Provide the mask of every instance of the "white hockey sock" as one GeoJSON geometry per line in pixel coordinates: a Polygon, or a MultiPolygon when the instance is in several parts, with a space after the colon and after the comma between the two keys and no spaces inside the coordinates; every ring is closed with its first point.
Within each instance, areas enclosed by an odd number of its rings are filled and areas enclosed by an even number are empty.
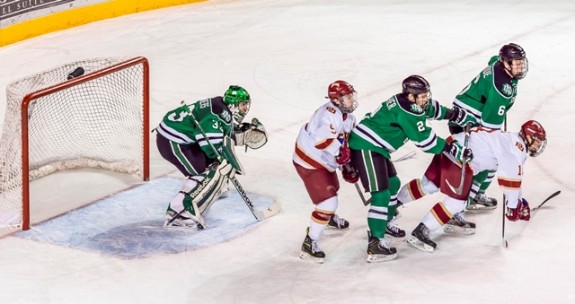
{"type": "Polygon", "coordinates": [[[321,202],[315,206],[315,210],[312,214],[309,228],[309,235],[311,239],[317,241],[320,237],[328,222],[330,217],[334,214],[336,209],[338,205],[338,200],[336,195],[321,202]],[[326,220],[321,219],[316,217],[326,218],[326,220]]]}
{"type": "Polygon", "coordinates": [[[431,232],[439,228],[449,221],[450,218],[455,214],[463,211],[466,205],[466,201],[462,200],[458,200],[450,197],[446,197],[444,202],[435,204],[425,217],[420,221],[427,226],[431,232]]]}

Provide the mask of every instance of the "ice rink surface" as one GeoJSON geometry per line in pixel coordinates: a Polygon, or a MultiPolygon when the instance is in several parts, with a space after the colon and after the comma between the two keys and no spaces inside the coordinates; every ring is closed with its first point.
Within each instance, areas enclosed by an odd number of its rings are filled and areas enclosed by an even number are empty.
{"type": "MultiPolygon", "coordinates": [[[[258,150],[238,153],[248,174],[238,178],[247,191],[280,201],[284,211],[241,235],[224,242],[197,249],[128,259],[109,254],[36,241],[12,234],[0,239],[0,303],[469,303],[575,303],[575,249],[570,229],[575,219],[572,152],[575,147],[574,129],[575,1],[465,1],[309,0],[303,1],[255,0],[251,1],[215,1],[175,7],[93,23],[0,48],[0,86],[3,90],[12,81],[62,63],[93,57],[120,56],[146,56],[151,64],[151,127],[157,124],[165,112],[177,106],[181,100],[192,101],[223,94],[229,84],[241,84],[251,93],[253,102],[249,117],[257,117],[265,124],[270,136],[269,144],[258,150]],[[352,222],[349,232],[326,235],[319,242],[327,257],[323,266],[299,260],[298,253],[313,208],[290,160],[298,129],[325,100],[328,83],[343,78],[358,89],[360,105],[355,114],[360,119],[400,89],[401,80],[411,74],[421,74],[431,82],[433,97],[449,107],[455,95],[485,67],[489,58],[508,42],[520,43],[528,53],[530,71],[519,84],[518,97],[508,116],[508,130],[517,130],[526,119],[538,119],[547,130],[548,142],[546,153],[527,161],[523,195],[534,206],[558,189],[563,191],[527,223],[506,223],[510,248],[501,248],[501,209],[466,216],[478,224],[476,235],[460,237],[434,233],[439,248],[432,254],[421,252],[400,241],[393,242],[399,251],[398,260],[376,264],[366,264],[366,209],[360,201],[353,186],[342,181],[338,213],[352,222]]],[[[40,221],[103,196],[101,192],[114,191],[133,181],[114,174],[90,171],[61,173],[33,182],[33,221],[40,221]]],[[[400,226],[410,232],[441,195],[435,195],[401,208],[400,226]]],[[[419,151],[414,159],[396,163],[402,183],[421,175],[432,157],[419,151]]],[[[151,146],[153,179],[165,176],[179,177],[151,146]]],[[[136,203],[132,207],[109,212],[120,226],[142,207],[136,203]]],[[[448,135],[445,122],[430,122],[440,136],[448,135]]],[[[409,142],[394,157],[416,150],[409,142]]],[[[502,198],[495,182],[488,191],[491,196],[502,198]]],[[[88,213],[77,229],[93,224],[88,213]]],[[[0,96],[0,117],[4,117],[5,95],[0,96]]],[[[165,238],[167,245],[180,239],[165,238]]],[[[228,213],[232,223],[235,210],[228,213]]],[[[156,214],[160,223],[163,210],[156,214]]]]}

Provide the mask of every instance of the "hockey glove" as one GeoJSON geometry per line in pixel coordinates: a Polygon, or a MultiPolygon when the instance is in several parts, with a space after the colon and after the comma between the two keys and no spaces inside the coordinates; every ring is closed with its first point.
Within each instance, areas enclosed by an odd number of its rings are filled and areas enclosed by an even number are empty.
{"type": "Polygon", "coordinates": [[[341,165],[342,165],[346,164],[350,162],[351,154],[350,148],[349,148],[347,140],[344,140],[342,145],[341,145],[339,150],[339,154],[336,158],[336,162],[341,165]]]}
{"type": "Polygon", "coordinates": [[[468,148],[464,148],[460,143],[456,141],[452,141],[452,142],[447,141],[443,151],[445,151],[452,155],[455,159],[461,162],[465,159],[467,160],[465,161],[470,161],[473,159],[473,155],[472,150],[468,148]]]}
{"type": "Polygon", "coordinates": [[[448,119],[452,122],[464,128],[467,124],[471,123],[473,126],[478,124],[477,120],[473,115],[469,113],[465,110],[458,107],[453,107],[453,109],[451,109],[451,117],[448,119]]]}
{"type": "Polygon", "coordinates": [[[345,181],[354,184],[359,180],[359,174],[357,170],[350,164],[346,164],[342,166],[342,176],[345,181]]]}
{"type": "Polygon", "coordinates": [[[528,203],[526,199],[522,198],[523,199],[520,199],[516,208],[511,208],[507,207],[506,214],[507,219],[511,221],[515,221],[519,220],[528,221],[530,220],[530,208],[528,203]]]}

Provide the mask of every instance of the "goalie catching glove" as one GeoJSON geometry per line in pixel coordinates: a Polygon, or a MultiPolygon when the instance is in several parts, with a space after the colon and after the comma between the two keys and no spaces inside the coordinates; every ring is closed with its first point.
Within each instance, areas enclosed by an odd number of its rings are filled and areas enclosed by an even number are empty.
{"type": "Polygon", "coordinates": [[[244,145],[252,149],[257,149],[261,147],[267,143],[267,133],[263,125],[257,118],[253,118],[251,123],[242,123],[234,127],[234,136],[235,142],[237,146],[242,146],[244,145]]]}

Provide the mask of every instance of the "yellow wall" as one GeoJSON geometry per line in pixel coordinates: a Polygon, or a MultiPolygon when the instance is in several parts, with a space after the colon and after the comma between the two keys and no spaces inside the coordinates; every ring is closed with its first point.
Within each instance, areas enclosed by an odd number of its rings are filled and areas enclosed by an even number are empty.
{"type": "Polygon", "coordinates": [[[149,10],[172,6],[191,3],[209,1],[207,0],[110,0],[110,1],[55,13],[46,16],[33,19],[19,23],[0,29],[0,46],[3,46],[27,39],[47,33],[65,29],[96,21],[149,10]]]}

